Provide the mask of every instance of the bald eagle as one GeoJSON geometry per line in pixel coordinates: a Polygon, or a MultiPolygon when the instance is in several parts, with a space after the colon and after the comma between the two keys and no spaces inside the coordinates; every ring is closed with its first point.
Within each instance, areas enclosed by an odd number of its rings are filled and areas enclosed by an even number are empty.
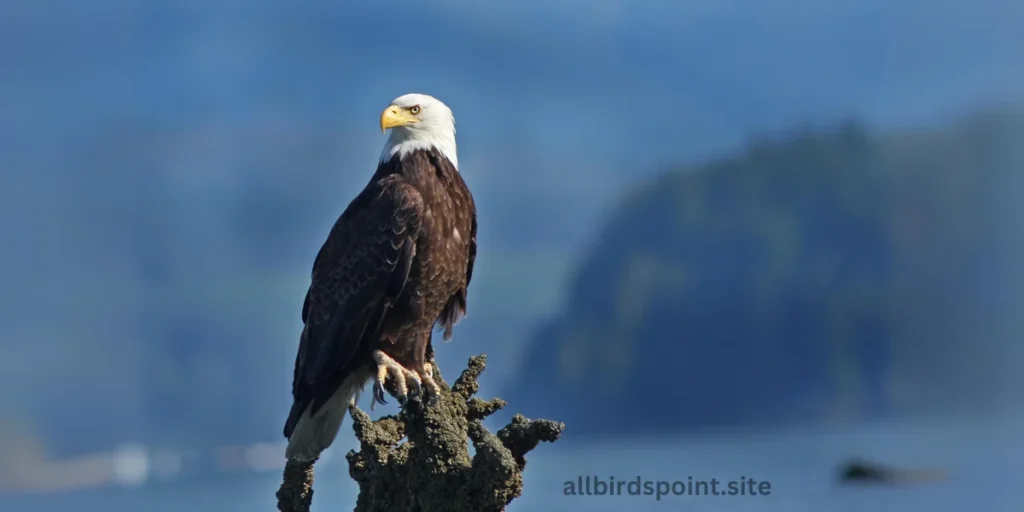
{"type": "Polygon", "coordinates": [[[428,95],[408,94],[395,98],[380,116],[381,131],[390,131],[374,175],[338,218],[313,262],[312,277],[302,308],[302,328],[292,382],[293,403],[282,433],[288,440],[286,455],[290,460],[313,461],[333,443],[350,404],[354,404],[367,381],[374,379],[372,404],[386,403],[384,382],[391,378],[398,403],[404,405],[410,396],[422,398],[428,405],[436,402],[439,390],[432,377],[432,335],[436,325],[442,328],[445,342],[451,339],[453,326],[466,314],[467,295],[476,256],[477,217],[474,199],[458,169],[453,112],[442,102],[428,95]]]}

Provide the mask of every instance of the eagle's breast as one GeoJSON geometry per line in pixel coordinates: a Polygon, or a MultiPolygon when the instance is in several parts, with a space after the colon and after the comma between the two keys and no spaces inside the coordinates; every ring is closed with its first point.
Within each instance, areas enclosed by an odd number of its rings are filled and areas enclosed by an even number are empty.
{"type": "Polygon", "coordinates": [[[472,228],[472,219],[475,214],[471,193],[453,164],[438,151],[433,149],[414,151],[403,156],[397,164],[397,172],[420,192],[424,203],[423,225],[417,244],[417,250],[409,286],[410,299],[420,302],[418,309],[423,313],[422,324],[433,323],[453,294],[466,285],[466,272],[469,259],[469,233],[472,228]]]}

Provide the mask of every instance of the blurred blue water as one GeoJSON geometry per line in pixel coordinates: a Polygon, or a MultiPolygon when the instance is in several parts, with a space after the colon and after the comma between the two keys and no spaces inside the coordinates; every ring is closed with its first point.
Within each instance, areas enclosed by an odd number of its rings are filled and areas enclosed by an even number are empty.
{"type": "MultiPolygon", "coordinates": [[[[780,512],[929,512],[979,510],[990,512],[1019,512],[1024,504],[1024,492],[1017,479],[1024,471],[1024,417],[980,420],[921,420],[814,429],[800,428],[767,432],[655,438],[634,442],[569,442],[543,446],[528,461],[524,496],[514,502],[508,512],[536,510],[607,512],[627,510],[685,510],[699,512],[775,511],[780,512]],[[710,497],[668,497],[658,501],[646,496],[563,496],[564,481],[591,474],[604,478],[666,480],[707,479],[732,480],[743,476],[772,483],[770,496],[710,497]],[[941,468],[948,472],[945,481],[910,486],[879,488],[839,487],[833,482],[837,463],[852,456],[904,467],[941,468]]],[[[198,482],[44,495],[0,496],[0,510],[32,510],[38,512],[114,512],[203,510],[221,512],[274,510],[274,494],[279,484],[279,474],[266,473],[198,482]]],[[[355,484],[349,479],[341,458],[317,473],[313,511],[348,510],[354,502],[355,484]]]]}

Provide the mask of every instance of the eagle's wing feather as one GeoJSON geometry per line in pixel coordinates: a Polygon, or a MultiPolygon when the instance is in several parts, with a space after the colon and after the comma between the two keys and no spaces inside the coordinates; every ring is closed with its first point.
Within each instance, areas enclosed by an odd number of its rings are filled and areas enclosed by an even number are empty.
{"type": "Polygon", "coordinates": [[[312,401],[313,413],[331,397],[347,374],[353,371],[353,358],[359,348],[374,341],[384,316],[402,293],[409,275],[422,222],[423,201],[418,191],[410,185],[397,179],[391,179],[375,187],[369,187],[357,197],[335,225],[314,262],[312,282],[303,305],[304,328],[297,357],[293,383],[293,395],[297,404],[302,404],[299,413],[312,401]]]}
{"type": "Polygon", "coordinates": [[[440,316],[441,326],[444,332],[443,339],[447,341],[451,339],[454,325],[467,315],[467,304],[468,288],[472,278],[477,250],[477,217],[474,209],[472,214],[468,253],[468,262],[466,270],[464,286],[458,289],[446,304],[440,316]]]}

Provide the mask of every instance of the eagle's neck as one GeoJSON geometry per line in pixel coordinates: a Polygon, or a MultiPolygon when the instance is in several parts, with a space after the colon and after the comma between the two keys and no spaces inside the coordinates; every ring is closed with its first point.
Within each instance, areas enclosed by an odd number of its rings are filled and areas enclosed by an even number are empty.
{"type": "Polygon", "coordinates": [[[454,129],[446,130],[414,129],[401,129],[399,130],[392,130],[383,148],[380,159],[380,163],[385,163],[396,157],[400,159],[418,150],[428,151],[432,149],[437,150],[449,160],[456,170],[458,170],[458,160],[454,129]]]}

